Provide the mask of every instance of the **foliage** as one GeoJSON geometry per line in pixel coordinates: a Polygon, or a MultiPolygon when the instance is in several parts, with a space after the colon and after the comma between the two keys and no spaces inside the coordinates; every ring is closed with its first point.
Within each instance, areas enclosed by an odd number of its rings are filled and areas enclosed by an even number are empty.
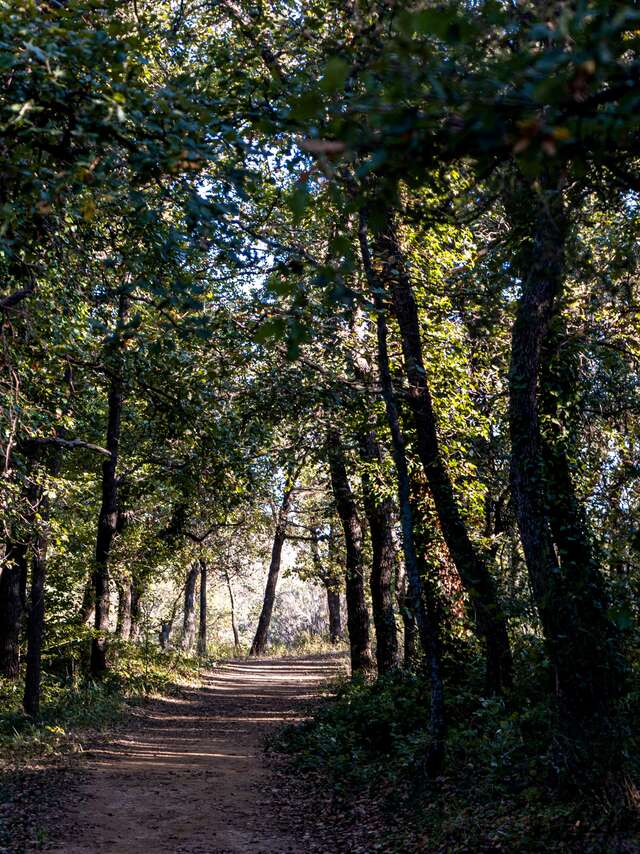
{"type": "Polygon", "coordinates": [[[434,631],[422,646],[444,652],[448,766],[435,790],[422,777],[430,708],[425,680],[413,674],[410,648],[402,671],[371,684],[354,681],[310,724],[289,737],[306,766],[329,770],[342,798],[354,787],[393,789],[406,806],[416,789],[430,845],[536,850],[558,832],[563,846],[598,846],[604,833],[572,800],[555,804],[551,781],[572,778],[572,762],[624,731],[623,761],[635,743],[640,572],[640,306],[638,248],[640,216],[640,14],[634,4],[602,0],[568,2],[289,2],[130,0],[0,1],[0,362],[0,653],[3,671],[0,743],[26,751],[55,750],[85,727],[109,723],[125,703],[195,674],[197,662],[178,654],[199,614],[201,662],[243,653],[252,641],[278,522],[288,544],[271,624],[271,654],[325,648],[326,605],[342,591],[350,545],[341,535],[328,462],[338,442],[355,511],[364,586],[360,612],[378,629],[382,601],[389,602],[390,632],[409,639],[420,599],[407,594],[413,548],[416,582],[434,631]],[[488,696],[479,656],[496,649],[493,621],[516,651],[516,680],[504,698],[488,696]],[[387,508],[388,577],[379,590],[369,503],[387,508]],[[19,710],[26,662],[31,676],[42,663],[41,710],[28,721],[19,710]],[[197,606],[187,603],[185,579],[194,565],[209,573],[197,606]],[[108,648],[102,681],[91,678],[90,646],[108,648]],[[290,486],[286,520],[277,512],[290,486]]]}
{"type": "Polygon", "coordinates": [[[20,682],[3,679],[0,684],[1,697],[0,742],[4,764],[21,764],[30,758],[51,756],[62,751],[81,749],[83,743],[96,732],[117,724],[126,712],[129,705],[153,694],[166,694],[199,682],[200,662],[173,652],[165,653],[152,646],[147,647],[124,643],[118,646],[113,668],[107,680],[97,683],[80,674],[74,677],[57,676],[47,672],[43,681],[42,711],[37,722],[24,715],[21,706],[22,686],[20,682]]]}
{"type": "MultiPolygon", "coordinates": [[[[272,749],[285,753],[296,769],[304,771],[307,788],[328,782],[335,813],[347,813],[347,824],[362,831],[371,844],[377,839],[379,817],[394,829],[378,850],[392,852],[427,850],[456,852],[506,850],[517,852],[570,851],[606,852],[637,844],[634,789],[628,789],[626,808],[600,791],[588,795],[571,791],[560,794],[549,771],[555,760],[549,737],[554,728],[554,712],[544,688],[547,676],[541,651],[522,650],[517,658],[518,693],[505,700],[491,697],[477,701],[481,662],[470,657],[461,673],[459,662],[449,661],[447,682],[457,685],[447,708],[449,727],[449,759],[446,770],[434,781],[425,776],[424,759],[427,734],[423,726],[429,710],[429,688],[423,676],[399,672],[371,683],[344,681],[307,722],[283,728],[271,742],[272,749]],[[363,803],[371,805],[356,821],[350,810],[363,803]]],[[[637,772],[637,738],[627,740],[628,780],[637,772]]],[[[625,713],[630,732],[637,726],[637,709],[630,705],[625,713]]]]}

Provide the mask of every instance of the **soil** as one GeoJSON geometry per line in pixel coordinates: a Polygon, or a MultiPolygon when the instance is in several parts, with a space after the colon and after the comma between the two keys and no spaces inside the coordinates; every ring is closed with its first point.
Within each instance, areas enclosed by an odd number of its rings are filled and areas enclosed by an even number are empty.
{"type": "Polygon", "coordinates": [[[301,718],[329,681],[344,671],[345,659],[338,655],[290,658],[228,661],[205,675],[203,687],[184,692],[180,697],[152,700],[137,710],[126,727],[110,743],[95,743],[85,755],[80,778],[60,792],[63,813],[51,813],[52,826],[46,827],[46,850],[62,854],[166,854],[301,854],[310,848],[298,823],[291,821],[288,808],[280,809],[281,792],[263,752],[266,737],[281,725],[301,718]]]}

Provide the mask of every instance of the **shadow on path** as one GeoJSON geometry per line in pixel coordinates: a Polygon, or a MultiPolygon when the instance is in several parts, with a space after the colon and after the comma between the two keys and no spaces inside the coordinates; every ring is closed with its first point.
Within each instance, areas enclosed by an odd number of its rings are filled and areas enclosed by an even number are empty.
{"type": "Polygon", "coordinates": [[[307,703],[317,697],[324,683],[345,671],[345,659],[340,655],[228,661],[206,675],[203,687],[186,693],[183,697],[155,700],[145,705],[130,729],[113,742],[93,747],[88,756],[87,773],[58,833],[48,828],[57,843],[50,849],[60,854],[129,854],[136,851],[146,854],[300,854],[306,850],[302,842],[290,837],[288,828],[278,821],[278,792],[273,790],[262,752],[265,737],[277,726],[301,717],[307,703]]]}

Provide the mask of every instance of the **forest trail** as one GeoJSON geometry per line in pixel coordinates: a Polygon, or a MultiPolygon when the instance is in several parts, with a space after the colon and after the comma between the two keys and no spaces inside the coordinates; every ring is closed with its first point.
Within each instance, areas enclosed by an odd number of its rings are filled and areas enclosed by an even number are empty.
{"type": "Polygon", "coordinates": [[[205,675],[203,687],[186,692],[184,697],[154,700],[142,707],[127,730],[110,743],[93,746],[87,758],[87,773],[57,834],[48,829],[56,844],[50,849],[60,854],[130,854],[135,851],[150,854],[292,854],[308,850],[302,840],[292,838],[279,820],[278,797],[262,753],[265,737],[285,722],[298,719],[328,680],[345,671],[345,658],[336,654],[290,658],[229,661],[205,675]]]}

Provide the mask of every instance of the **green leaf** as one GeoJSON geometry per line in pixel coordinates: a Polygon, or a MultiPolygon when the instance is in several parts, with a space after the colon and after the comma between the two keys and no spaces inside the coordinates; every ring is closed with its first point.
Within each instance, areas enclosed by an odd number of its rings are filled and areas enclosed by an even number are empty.
{"type": "Polygon", "coordinates": [[[345,61],[338,57],[333,57],[326,64],[322,78],[320,82],[320,88],[325,92],[329,94],[335,93],[344,89],[345,84],[350,72],[350,65],[345,61]]]}
{"type": "Polygon", "coordinates": [[[279,338],[283,336],[286,328],[286,322],[283,318],[277,317],[265,321],[254,333],[254,340],[258,343],[265,343],[271,339],[279,338]]]}

